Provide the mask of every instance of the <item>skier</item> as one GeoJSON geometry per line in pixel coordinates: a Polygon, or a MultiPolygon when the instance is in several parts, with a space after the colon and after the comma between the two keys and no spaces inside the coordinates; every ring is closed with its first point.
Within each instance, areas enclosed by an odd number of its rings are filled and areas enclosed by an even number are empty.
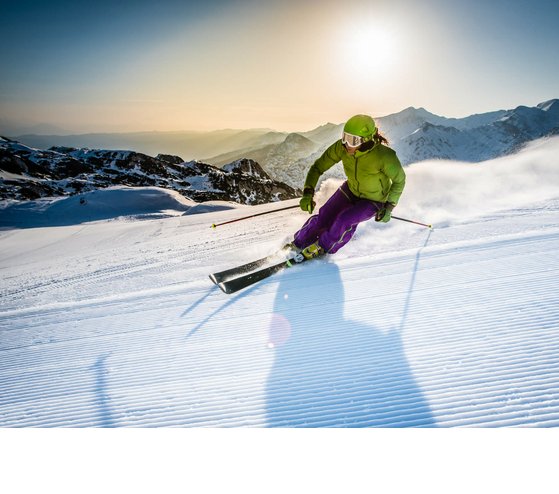
{"type": "Polygon", "coordinates": [[[316,205],[313,197],[317,183],[321,175],[341,160],[347,179],[319,210],[318,214],[311,216],[295,235],[291,245],[303,254],[308,259],[322,255],[335,253],[349,241],[355,232],[358,224],[374,217],[376,222],[390,222],[392,211],[397,204],[405,185],[405,173],[395,152],[387,146],[387,140],[380,135],[373,119],[366,115],[355,115],[346,122],[341,139],[332,144],[310,168],[305,181],[300,206],[302,210],[312,214],[316,205]]]}
{"type": "Polygon", "coordinates": [[[300,204],[301,209],[312,215],[294,237],[284,248],[298,253],[285,261],[269,265],[274,255],[210,275],[210,279],[227,294],[234,293],[293,265],[322,255],[335,253],[349,241],[355,232],[358,224],[374,217],[376,221],[388,222],[405,186],[405,173],[394,151],[388,147],[386,139],[380,135],[373,119],[366,115],[356,115],[346,122],[341,139],[332,144],[311,167],[307,175],[300,204]],[[320,176],[341,160],[347,179],[319,210],[318,214],[312,216],[315,207],[314,192],[320,176]]]}

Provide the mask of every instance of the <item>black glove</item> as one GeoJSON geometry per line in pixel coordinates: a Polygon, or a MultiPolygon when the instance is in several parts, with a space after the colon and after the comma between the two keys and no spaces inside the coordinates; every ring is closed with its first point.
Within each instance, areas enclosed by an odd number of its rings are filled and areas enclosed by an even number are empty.
{"type": "Polygon", "coordinates": [[[389,202],[385,202],[382,206],[377,212],[375,216],[375,221],[380,222],[386,223],[390,221],[391,217],[392,210],[394,209],[395,205],[395,204],[389,202]]]}
{"type": "Polygon", "coordinates": [[[303,191],[303,195],[300,201],[300,206],[302,210],[311,214],[313,211],[316,205],[315,201],[313,199],[314,193],[314,189],[310,187],[305,187],[303,191]]]}

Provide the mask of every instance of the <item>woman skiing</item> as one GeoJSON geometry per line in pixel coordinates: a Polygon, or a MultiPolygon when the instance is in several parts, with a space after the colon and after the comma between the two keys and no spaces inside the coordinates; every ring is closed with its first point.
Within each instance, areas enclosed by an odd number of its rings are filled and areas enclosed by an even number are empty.
{"type": "Polygon", "coordinates": [[[341,160],[347,179],[320,209],[318,214],[312,216],[294,236],[293,244],[308,259],[322,255],[335,253],[351,239],[358,224],[374,217],[376,221],[386,222],[390,220],[392,211],[397,204],[405,185],[405,173],[396,155],[395,151],[388,147],[386,139],[380,135],[373,119],[366,115],[356,115],[349,119],[344,126],[342,138],[329,146],[310,168],[304,184],[303,196],[300,201],[301,209],[312,214],[316,204],[313,198],[316,185],[321,175],[341,160]]]}

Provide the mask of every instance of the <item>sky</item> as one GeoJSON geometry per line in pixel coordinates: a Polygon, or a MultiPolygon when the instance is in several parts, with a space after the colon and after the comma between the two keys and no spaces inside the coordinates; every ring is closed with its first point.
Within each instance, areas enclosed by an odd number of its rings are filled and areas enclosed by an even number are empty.
{"type": "Polygon", "coordinates": [[[305,131],[328,122],[340,123],[358,112],[382,117],[411,106],[422,107],[441,116],[456,117],[525,105],[531,106],[559,96],[559,28],[559,2],[550,0],[423,0],[218,0],[192,1],[101,0],[1,1],[0,42],[4,49],[0,58],[0,133],[46,123],[59,130],[72,133],[145,131],[210,130],[229,128],[269,128],[282,131],[305,131]]]}

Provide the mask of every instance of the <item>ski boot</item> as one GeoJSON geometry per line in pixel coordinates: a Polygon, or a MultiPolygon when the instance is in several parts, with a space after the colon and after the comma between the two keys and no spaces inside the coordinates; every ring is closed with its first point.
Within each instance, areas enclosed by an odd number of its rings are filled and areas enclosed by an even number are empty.
{"type": "Polygon", "coordinates": [[[301,251],[301,254],[308,260],[324,255],[325,253],[324,249],[316,242],[308,246],[301,251]]]}

